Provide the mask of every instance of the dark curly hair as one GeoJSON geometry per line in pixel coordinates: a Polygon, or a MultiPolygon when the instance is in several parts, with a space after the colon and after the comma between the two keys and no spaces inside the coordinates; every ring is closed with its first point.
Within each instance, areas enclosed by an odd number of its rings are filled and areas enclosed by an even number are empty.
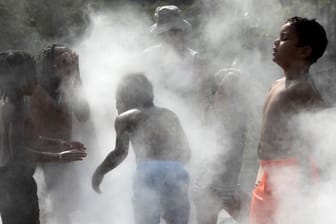
{"type": "Polygon", "coordinates": [[[117,87],[116,95],[117,97],[118,98],[124,102],[127,102],[128,106],[135,107],[148,107],[153,105],[153,101],[154,97],[153,92],[153,88],[152,84],[144,74],[140,73],[135,73],[133,74],[129,74],[124,76],[120,81],[117,87]]]}
{"type": "Polygon", "coordinates": [[[28,53],[24,51],[14,50],[9,50],[0,52],[0,81],[1,95],[9,96],[14,94],[21,87],[29,82],[36,82],[36,64],[34,58],[28,53]]]}
{"type": "MultiPolygon", "coordinates": [[[[61,81],[60,79],[56,77],[55,73],[56,73],[54,66],[54,60],[57,56],[58,55],[63,53],[67,51],[72,52],[73,51],[69,48],[63,45],[59,44],[52,44],[52,45],[47,47],[47,48],[41,50],[37,58],[37,75],[38,81],[40,86],[48,92],[50,96],[54,97],[58,94],[56,92],[59,86],[61,81]]],[[[75,78],[77,83],[81,83],[79,72],[79,68],[77,64],[75,78]]]]}
{"type": "Polygon", "coordinates": [[[322,25],[318,23],[315,19],[309,19],[301,17],[292,17],[287,20],[287,24],[288,23],[295,28],[298,38],[299,42],[299,46],[309,46],[312,48],[312,52],[310,56],[307,58],[310,62],[310,63],[314,63],[322,56],[326,49],[328,42],[326,32],[322,25]]]}

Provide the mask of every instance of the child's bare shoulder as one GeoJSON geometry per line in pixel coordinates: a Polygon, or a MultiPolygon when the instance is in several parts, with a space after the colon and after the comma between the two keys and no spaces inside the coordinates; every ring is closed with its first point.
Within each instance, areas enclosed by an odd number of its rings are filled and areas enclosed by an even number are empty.
{"type": "Polygon", "coordinates": [[[291,91],[297,94],[309,96],[318,96],[319,94],[319,93],[315,86],[310,82],[306,80],[302,80],[304,81],[299,81],[293,82],[290,89],[291,89],[291,91]]]}
{"type": "Polygon", "coordinates": [[[322,97],[319,92],[316,88],[311,82],[305,80],[303,81],[299,81],[293,84],[290,89],[290,95],[292,99],[293,100],[299,104],[301,104],[304,106],[313,107],[313,105],[315,105],[314,107],[323,107],[324,103],[322,97]]]}
{"type": "Polygon", "coordinates": [[[163,115],[172,116],[173,116],[177,117],[176,113],[169,109],[164,107],[155,107],[155,108],[158,114],[159,113],[163,115]]]}
{"type": "Polygon", "coordinates": [[[134,108],[136,109],[131,109],[124,112],[117,116],[115,120],[115,124],[117,125],[121,123],[136,123],[142,119],[146,115],[139,109],[134,108]]]}
{"type": "Polygon", "coordinates": [[[157,114],[159,114],[160,117],[167,120],[173,121],[177,121],[178,119],[178,117],[176,113],[171,110],[167,108],[160,107],[156,107],[155,109],[157,114]]]}
{"type": "Polygon", "coordinates": [[[285,78],[284,77],[279,79],[278,79],[275,81],[273,83],[271,87],[271,88],[281,85],[285,82],[285,78]]]}

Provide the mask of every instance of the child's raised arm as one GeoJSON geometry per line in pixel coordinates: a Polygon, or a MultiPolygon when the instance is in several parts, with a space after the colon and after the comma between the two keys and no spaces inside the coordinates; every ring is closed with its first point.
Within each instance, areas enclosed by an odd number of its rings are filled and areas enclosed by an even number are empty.
{"type": "Polygon", "coordinates": [[[98,193],[101,193],[99,187],[102,181],[105,174],[116,167],[125,159],[128,154],[129,146],[129,135],[126,128],[127,126],[128,120],[121,120],[120,115],[116,118],[115,123],[115,127],[117,135],[116,139],[115,148],[115,149],[108,154],[104,160],[97,168],[94,173],[92,177],[92,186],[94,190],[98,193]]]}

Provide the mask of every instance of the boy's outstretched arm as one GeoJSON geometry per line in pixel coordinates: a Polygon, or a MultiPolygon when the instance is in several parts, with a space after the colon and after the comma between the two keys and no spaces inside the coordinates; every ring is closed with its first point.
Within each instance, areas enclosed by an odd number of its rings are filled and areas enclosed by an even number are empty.
{"type": "Polygon", "coordinates": [[[94,173],[92,177],[92,181],[91,181],[93,189],[98,193],[102,193],[101,192],[99,187],[102,181],[105,174],[119,165],[126,157],[128,153],[129,145],[129,137],[127,132],[122,133],[124,134],[117,134],[116,143],[115,149],[109,153],[102,163],[98,166],[94,173]]]}
{"type": "Polygon", "coordinates": [[[98,167],[94,173],[92,177],[92,187],[97,193],[101,193],[99,187],[102,181],[105,174],[119,165],[126,157],[128,153],[129,147],[129,143],[130,139],[129,135],[138,122],[145,118],[144,114],[138,109],[131,109],[121,114],[116,118],[114,123],[117,136],[116,138],[115,149],[111,152],[108,155],[104,160],[98,167]]]}
{"type": "Polygon", "coordinates": [[[54,153],[52,152],[43,152],[37,151],[34,149],[27,147],[25,147],[26,153],[24,154],[28,155],[30,161],[37,162],[59,162],[63,163],[83,160],[86,156],[87,154],[84,147],[80,148],[74,147],[69,145],[64,148],[63,147],[61,152],[54,153]]]}
{"type": "MultiPolygon", "coordinates": [[[[24,152],[22,153],[23,159],[29,162],[41,163],[48,162],[68,162],[82,160],[87,154],[85,146],[81,142],[73,141],[64,141],[60,139],[53,138],[42,136],[38,136],[36,132],[33,124],[31,119],[28,116],[25,120],[24,129],[24,134],[20,133],[20,131],[16,131],[24,137],[24,152]]],[[[14,134],[11,138],[17,138],[14,134]]],[[[21,141],[18,140],[14,142],[20,143],[21,141]]]]}

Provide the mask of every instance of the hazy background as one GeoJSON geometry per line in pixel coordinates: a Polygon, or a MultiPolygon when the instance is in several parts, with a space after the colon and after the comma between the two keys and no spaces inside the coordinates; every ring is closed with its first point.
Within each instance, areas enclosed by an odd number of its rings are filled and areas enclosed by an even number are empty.
{"type": "MultiPolygon", "coordinates": [[[[248,125],[243,167],[240,177],[241,186],[245,192],[250,193],[254,184],[258,162],[256,153],[261,117],[261,108],[268,89],[272,82],[281,76],[281,71],[271,60],[273,40],[277,38],[280,28],[287,18],[296,15],[315,18],[325,26],[329,40],[328,50],[318,66],[314,66],[312,73],[326,101],[331,105],[335,103],[335,65],[336,49],[335,45],[336,29],[334,25],[336,14],[336,2],[332,0],[222,0],[148,1],[66,0],[21,0],[19,5],[16,0],[0,0],[0,50],[13,49],[23,49],[35,54],[41,49],[53,43],[60,43],[72,47],[79,53],[81,74],[87,98],[92,110],[92,125],[78,125],[76,135],[90,146],[88,159],[83,164],[82,190],[86,195],[81,201],[82,211],[73,215],[74,223],[122,223],[129,224],[133,223],[131,198],[132,194],[132,177],[135,167],[133,153],[117,168],[106,176],[102,186],[103,195],[97,195],[91,190],[90,179],[94,169],[114,146],[114,137],[113,122],[116,115],[114,95],[116,83],[124,73],[136,69],[136,58],[146,48],[158,42],[149,34],[149,28],[153,23],[153,13],[156,6],[167,4],[176,4],[183,10],[186,18],[192,25],[192,30],[187,37],[189,46],[200,53],[206,60],[210,76],[222,68],[233,67],[241,70],[242,77],[247,85],[241,92],[248,95],[248,125]]],[[[336,200],[334,166],[335,157],[333,139],[336,132],[334,109],[318,114],[310,114],[300,117],[298,125],[303,128],[302,134],[309,137],[310,145],[316,149],[320,163],[325,165],[328,174],[320,188],[322,192],[313,192],[308,199],[318,207],[316,214],[307,216],[296,223],[334,223],[333,208],[336,200]]],[[[215,149],[212,127],[205,127],[197,117],[176,98],[167,98],[154,88],[158,104],[175,110],[180,118],[191,144],[194,158],[188,166],[191,173],[207,172],[206,161],[215,159],[217,153],[215,149]],[[205,164],[202,168],[202,159],[205,164]]],[[[51,212],[46,199],[42,199],[41,209],[43,213],[51,212]]],[[[302,213],[308,215],[311,208],[306,206],[302,213]]],[[[196,223],[193,209],[190,223],[196,223]]],[[[203,178],[202,182],[210,181],[203,178]]]]}

